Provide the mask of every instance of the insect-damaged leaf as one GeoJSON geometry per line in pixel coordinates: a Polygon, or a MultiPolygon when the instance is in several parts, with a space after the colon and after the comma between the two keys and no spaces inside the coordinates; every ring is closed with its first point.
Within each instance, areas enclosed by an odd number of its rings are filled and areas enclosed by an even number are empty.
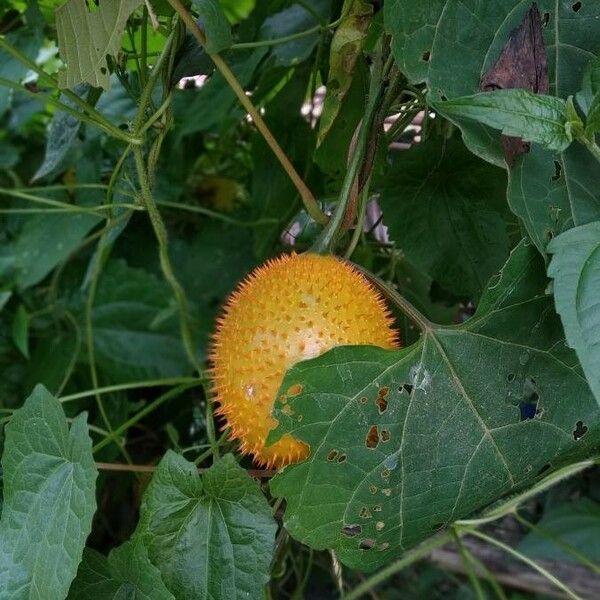
{"type": "Polygon", "coordinates": [[[121,48],[121,38],[128,19],[132,12],[141,4],[142,0],[103,0],[94,12],[89,11],[86,3],[79,0],[69,0],[56,10],[56,25],[61,58],[66,64],[66,68],[59,73],[59,87],[64,88],[71,88],[80,83],[86,82],[95,87],[109,88],[110,75],[106,55],[115,56],[121,48]]]}
{"type": "Polygon", "coordinates": [[[474,318],[459,327],[427,326],[419,343],[396,352],[367,347],[342,347],[293,368],[284,379],[281,390],[300,383],[304,392],[285,403],[277,399],[273,414],[280,424],[271,434],[270,442],[287,433],[311,445],[311,455],[305,462],[287,467],[271,481],[271,491],[287,499],[286,527],[294,537],[315,548],[332,548],[343,562],[354,568],[373,570],[452,521],[467,516],[504,495],[528,485],[549,468],[576,455],[587,455],[600,439],[600,411],[572,352],[566,349],[551,298],[544,293],[546,282],[543,262],[533,247],[522,242],[513,252],[501,273],[488,285],[474,318]]]}

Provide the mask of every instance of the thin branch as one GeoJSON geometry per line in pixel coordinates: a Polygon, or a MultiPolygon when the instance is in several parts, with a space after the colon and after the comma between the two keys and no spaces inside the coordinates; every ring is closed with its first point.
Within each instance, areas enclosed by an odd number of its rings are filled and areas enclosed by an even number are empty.
{"type": "MultiPolygon", "coordinates": [[[[118,472],[151,473],[152,473],[158,468],[152,465],[145,465],[116,463],[96,462],[96,467],[100,470],[118,472]]],[[[277,472],[273,470],[249,469],[246,471],[251,477],[258,478],[268,478],[273,477],[277,472]]],[[[198,473],[202,474],[209,470],[208,468],[198,468],[198,473]]]]}
{"type": "MultiPolygon", "coordinates": [[[[234,74],[219,54],[209,54],[215,65],[255,124],[297,189],[309,214],[317,223],[324,224],[328,222],[328,217],[324,214],[311,191],[300,176],[283,150],[271,132],[260,114],[247,95],[234,74]]],[[[191,15],[179,0],[168,0],[170,4],[177,12],[189,30],[202,46],[206,47],[206,37],[191,15]]]]}

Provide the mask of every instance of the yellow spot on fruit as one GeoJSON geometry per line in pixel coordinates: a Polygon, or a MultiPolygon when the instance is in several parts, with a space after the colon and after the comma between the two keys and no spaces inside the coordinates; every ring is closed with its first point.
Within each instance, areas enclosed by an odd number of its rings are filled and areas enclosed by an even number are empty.
{"type": "MultiPolygon", "coordinates": [[[[349,264],[335,257],[312,254],[291,254],[272,260],[253,271],[231,296],[218,323],[212,346],[212,377],[215,400],[220,405],[216,412],[224,417],[232,439],[240,440],[240,451],[254,456],[255,462],[272,467],[279,467],[305,459],[309,450],[306,445],[287,434],[274,444],[266,448],[265,441],[270,430],[277,424],[271,413],[276,395],[286,371],[297,362],[315,357],[338,345],[371,345],[392,349],[398,346],[397,333],[392,326],[393,320],[381,296],[365,277],[349,264]]],[[[304,388],[297,382],[285,392],[290,397],[300,394],[304,388]]]]}

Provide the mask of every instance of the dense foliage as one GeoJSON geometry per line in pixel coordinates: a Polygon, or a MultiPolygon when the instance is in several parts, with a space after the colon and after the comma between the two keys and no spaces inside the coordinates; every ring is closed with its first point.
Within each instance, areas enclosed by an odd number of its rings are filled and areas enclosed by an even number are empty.
{"type": "Polygon", "coordinates": [[[600,479],[594,466],[600,451],[600,109],[600,2],[586,1],[372,0],[6,0],[0,8],[0,408],[3,433],[0,545],[0,598],[102,599],[360,598],[508,597],[512,586],[528,591],[546,589],[505,577],[506,591],[467,539],[506,553],[552,587],[575,599],[587,594],[550,567],[564,560],[600,580],[600,479]],[[386,296],[401,333],[402,349],[344,345],[289,369],[275,400],[270,444],[289,433],[311,448],[307,459],[276,471],[258,469],[228,436],[211,400],[209,344],[221,306],[240,279],[267,259],[288,251],[332,252],[353,262],[386,296]],[[465,580],[420,559],[445,548],[456,548],[465,580]],[[517,542],[502,541],[502,526],[518,531],[517,542]]]}

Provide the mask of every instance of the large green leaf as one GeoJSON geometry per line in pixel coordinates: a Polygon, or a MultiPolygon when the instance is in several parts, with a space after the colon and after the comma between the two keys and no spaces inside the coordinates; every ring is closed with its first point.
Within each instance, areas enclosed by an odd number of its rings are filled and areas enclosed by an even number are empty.
{"type": "Polygon", "coordinates": [[[4,496],[0,526],[0,598],[8,600],[64,598],[75,575],[91,525],[96,506],[95,483],[97,472],[91,450],[91,443],[84,413],[74,419],[70,431],[61,404],[42,387],[38,385],[22,407],[13,416],[6,428],[6,440],[2,459],[4,496]]]}
{"type": "Polygon", "coordinates": [[[177,312],[166,284],[144,270],[130,268],[122,261],[113,261],[105,268],[99,283],[92,314],[93,335],[96,361],[107,377],[114,381],[127,381],[179,376],[189,374],[191,369],[182,345],[176,317],[177,312]]]}
{"type": "Polygon", "coordinates": [[[395,156],[380,190],[380,202],[391,237],[412,262],[454,293],[478,297],[491,275],[497,271],[507,258],[509,251],[509,242],[504,219],[506,178],[501,170],[473,156],[456,137],[448,140],[437,137],[429,140],[395,156]]]}
{"type": "Polygon", "coordinates": [[[547,272],[554,280],[554,293],[557,310],[561,316],[568,343],[576,351],[590,385],[600,405],[600,222],[594,222],[571,229],[552,240],[548,246],[548,251],[554,255],[547,272]]]}
{"type": "Polygon", "coordinates": [[[148,558],[146,548],[140,542],[130,541],[113,550],[107,557],[91,549],[86,549],[83,559],[69,593],[68,600],[120,600],[124,599],[141,600],[174,600],[174,596],[169,592],[162,581],[159,570],[151,564],[148,558]]]}
{"type": "MultiPolygon", "coordinates": [[[[512,30],[516,28],[531,5],[530,0],[504,0],[500,3],[483,0],[429,0],[425,2],[413,2],[409,0],[393,0],[384,6],[386,27],[393,34],[394,56],[405,73],[414,81],[425,81],[435,97],[457,98],[479,92],[482,77],[498,58],[512,30]]],[[[517,158],[510,174],[508,197],[512,209],[523,221],[536,246],[543,252],[549,239],[567,227],[578,225],[600,218],[600,175],[591,156],[575,144],[560,154],[534,146],[530,152],[517,158]]],[[[539,0],[537,4],[545,22],[544,37],[547,48],[551,92],[564,99],[577,93],[586,64],[594,59],[600,48],[600,3],[582,2],[575,12],[573,1],[539,0]]],[[[501,166],[505,164],[497,134],[480,124],[456,119],[468,147],[483,158],[501,166]]]]}
{"type": "Polygon", "coordinates": [[[86,2],[78,0],[69,0],[56,10],[56,24],[59,48],[61,57],[66,66],[59,74],[59,84],[61,88],[71,88],[80,83],[86,82],[95,87],[109,88],[110,78],[107,56],[115,57],[121,48],[121,41],[129,16],[141,4],[143,0],[105,0],[93,11],[89,10],[86,2]]]}
{"type": "Polygon", "coordinates": [[[397,352],[368,347],[339,347],[316,359],[298,364],[287,374],[282,385],[284,396],[276,400],[274,415],[280,424],[270,435],[271,442],[288,432],[312,447],[308,460],[287,467],[272,480],[271,492],[288,500],[284,523],[293,536],[315,548],[333,548],[342,561],[355,568],[371,569],[381,565],[452,521],[472,514],[500,497],[528,485],[549,468],[576,455],[587,455],[600,441],[600,411],[572,353],[566,349],[550,297],[544,294],[546,283],[543,262],[532,246],[521,243],[513,252],[500,275],[489,284],[474,318],[462,326],[444,327],[426,324],[421,341],[397,352]],[[303,391],[298,395],[286,398],[285,391],[293,385],[303,391]]]}
{"type": "Polygon", "coordinates": [[[220,598],[234,599],[262,597],[267,582],[277,526],[269,506],[257,483],[237,463],[232,455],[227,455],[218,461],[200,478],[195,465],[170,450],[161,461],[144,496],[141,509],[140,523],[134,535],[147,547],[150,560],[159,570],[166,585],[178,600],[204,600],[220,598]]]}

